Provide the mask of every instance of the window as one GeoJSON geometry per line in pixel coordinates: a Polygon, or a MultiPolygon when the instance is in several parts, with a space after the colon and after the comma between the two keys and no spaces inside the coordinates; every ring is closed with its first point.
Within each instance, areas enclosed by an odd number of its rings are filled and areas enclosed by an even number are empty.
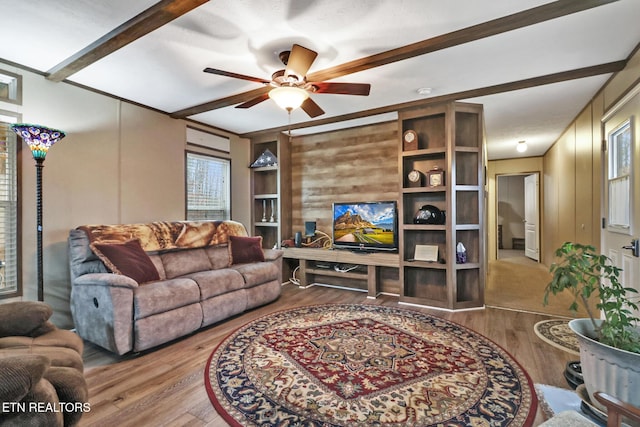
{"type": "Polygon", "coordinates": [[[629,193],[630,195],[632,148],[631,138],[632,136],[630,119],[609,134],[608,167],[609,225],[609,230],[628,234],[630,231],[630,215],[631,211],[629,193]]]}
{"type": "Polygon", "coordinates": [[[187,220],[204,220],[208,219],[221,220],[230,220],[230,160],[200,153],[186,152],[186,170],[187,220]]]}
{"type": "Polygon", "coordinates": [[[21,105],[22,101],[22,76],[4,70],[0,70],[0,101],[21,105]]]}
{"type": "Polygon", "coordinates": [[[0,298],[13,297],[21,295],[21,291],[19,283],[19,273],[20,269],[18,255],[18,197],[17,166],[18,138],[9,126],[17,121],[13,114],[0,111],[0,298]]]}

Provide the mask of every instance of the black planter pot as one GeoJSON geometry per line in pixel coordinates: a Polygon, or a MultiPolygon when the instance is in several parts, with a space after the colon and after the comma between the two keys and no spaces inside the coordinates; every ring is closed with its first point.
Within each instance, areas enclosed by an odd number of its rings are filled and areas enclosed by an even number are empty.
{"type": "Polygon", "coordinates": [[[566,368],[564,372],[565,379],[571,388],[575,390],[578,386],[584,383],[582,374],[580,361],[571,361],[566,364],[566,368]]]}

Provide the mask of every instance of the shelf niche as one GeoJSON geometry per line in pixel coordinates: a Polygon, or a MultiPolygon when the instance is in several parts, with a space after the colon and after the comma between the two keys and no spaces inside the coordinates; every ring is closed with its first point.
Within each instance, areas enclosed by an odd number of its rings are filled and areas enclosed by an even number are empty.
{"type": "Polygon", "coordinates": [[[268,149],[277,159],[277,164],[250,168],[251,173],[252,211],[251,226],[248,232],[254,236],[263,236],[263,248],[279,247],[282,240],[291,236],[290,214],[291,210],[290,189],[290,151],[286,136],[280,134],[265,137],[251,141],[251,158],[255,160],[268,149]]]}

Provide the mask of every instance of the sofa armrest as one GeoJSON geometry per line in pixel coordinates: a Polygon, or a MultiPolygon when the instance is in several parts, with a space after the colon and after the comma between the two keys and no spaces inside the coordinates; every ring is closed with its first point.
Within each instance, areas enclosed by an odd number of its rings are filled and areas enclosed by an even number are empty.
{"type": "Polygon", "coordinates": [[[278,259],[283,257],[284,251],[281,249],[263,249],[265,260],[266,261],[273,261],[278,260],[278,259]]]}
{"type": "Polygon", "coordinates": [[[138,283],[133,279],[124,275],[109,273],[90,273],[77,277],[74,281],[73,286],[100,286],[117,287],[134,289],[134,288],[138,287],[138,283]]]}
{"type": "Polygon", "coordinates": [[[5,402],[17,402],[21,400],[28,394],[31,389],[43,376],[45,372],[50,365],[49,359],[44,356],[26,354],[24,355],[4,357],[0,359],[0,401],[5,402]]]}
{"type": "Polygon", "coordinates": [[[71,310],[76,330],[81,337],[106,349],[121,355],[133,350],[133,331],[134,319],[133,294],[138,285],[133,279],[122,275],[107,273],[90,273],[78,277],[72,282],[71,299],[71,310]]]}
{"type": "Polygon", "coordinates": [[[263,249],[265,260],[267,262],[274,263],[277,267],[279,272],[278,276],[278,280],[281,285],[283,282],[283,257],[284,251],[281,249],[263,249]]]}

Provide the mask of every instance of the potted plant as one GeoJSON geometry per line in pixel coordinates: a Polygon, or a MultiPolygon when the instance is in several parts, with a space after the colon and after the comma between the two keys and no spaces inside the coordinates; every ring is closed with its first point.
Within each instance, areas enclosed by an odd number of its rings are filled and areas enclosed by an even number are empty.
{"type": "Polygon", "coordinates": [[[589,319],[575,319],[569,322],[569,326],[578,336],[582,374],[592,404],[606,410],[595,401],[593,394],[597,391],[605,392],[621,400],[640,407],[640,328],[640,319],[637,315],[638,306],[629,297],[637,293],[636,289],[625,287],[619,281],[621,269],[613,265],[609,257],[597,253],[593,246],[576,243],[566,242],[554,253],[559,260],[551,265],[550,271],[553,275],[552,279],[545,289],[544,304],[548,304],[548,295],[568,291],[575,297],[569,309],[576,311],[579,303],[583,305],[589,315],[589,319]],[[593,294],[597,299],[596,306],[600,313],[593,313],[588,303],[589,299],[593,294]]]}

